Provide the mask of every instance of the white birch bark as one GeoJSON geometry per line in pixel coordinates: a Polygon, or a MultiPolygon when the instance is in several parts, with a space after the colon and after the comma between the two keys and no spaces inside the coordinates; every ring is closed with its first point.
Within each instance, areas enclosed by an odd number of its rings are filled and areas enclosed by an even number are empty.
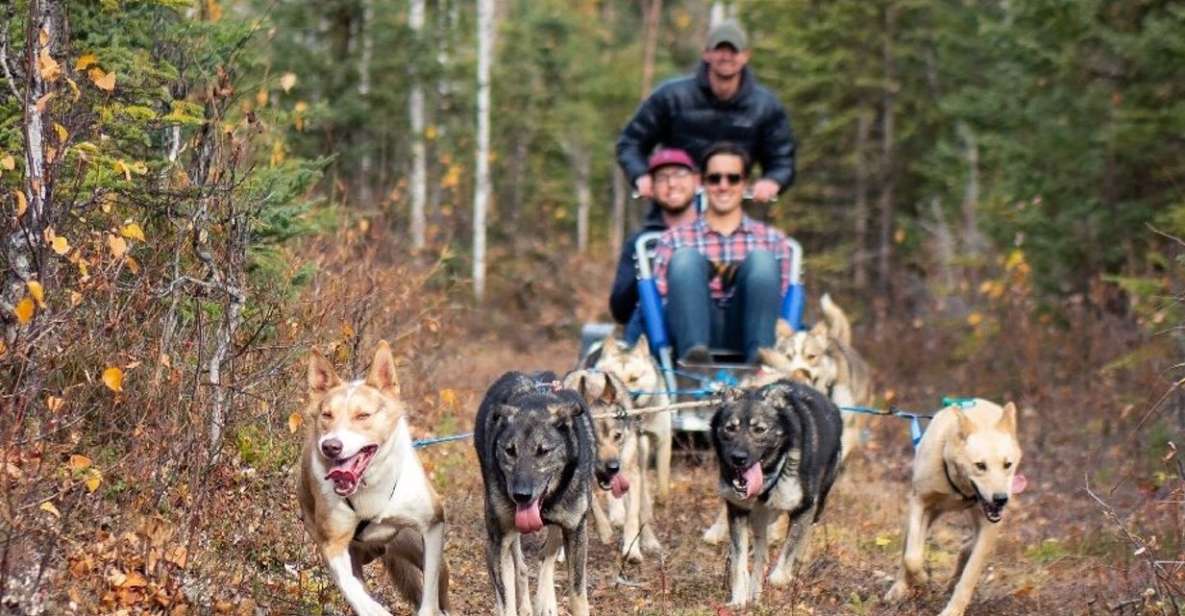
{"type": "Polygon", "coordinates": [[[483,300],[485,287],[486,216],[491,190],[491,183],[489,175],[490,109],[490,76],[493,45],[494,0],[478,0],[478,63],[477,86],[477,140],[473,232],[473,274],[475,297],[479,303],[483,300]]]}
{"type": "MultiPolygon", "coordinates": [[[[373,56],[373,42],[375,26],[375,17],[374,0],[362,0],[363,16],[359,29],[359,35],[361,39],[361,51],[359,59],[359,74],[358,91],[360,100],[366,105],[371,89],[371,71],[373,56]]],[[[373,182],[372,173],[373,165],[370,138],[370,131],[360,131],[358,145],[362,151],[359,167],[360,178],[358,182],[360,202],[369,206],[373,198],[373,182]]]]}
{"type": "MultiPolygon", "coordinates": [[[[426,243],[425,230],[425,207],[427,199],[427,173],[426,150],[424,139],[425,121],[423,88],[418,70],[412,66],[412,83],[409,95],[409,116],[412,144],[412,166],[410,183],[411,203],[410,221],[413,249],[423,249],[426,243]]],[[[425,0],[410,0],[408,24],[413,33],[417,49],[421,47],[425,16],[425,0]]]]}

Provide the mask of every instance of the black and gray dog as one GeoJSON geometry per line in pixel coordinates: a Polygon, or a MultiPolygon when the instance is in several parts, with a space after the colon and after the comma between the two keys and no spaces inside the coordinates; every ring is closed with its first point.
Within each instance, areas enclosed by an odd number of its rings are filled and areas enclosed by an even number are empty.
{"type": "Polygon", "coordinates": [[[559,616],[554,587],[555,560],[563,542],[569,568],[571,614],[585,616],[589,613],[585,571],[587,556],[587,518],[595,452],[595,436],[587,406],[578,392],[559,388],[552,373],[529,375],[508,371],[489,388],[477,414],[474,440],[485,489],[485,518],[487,529],[487,566],[496,596],[495,614],[499,616],[559,616]],[[527,570],[521,546],[521,535],[543,529],[550,526],[541,561],[534,612],[530,608],[527,570]]]}
{"type": "Polygon", "coordinates": [[[776,586],[786,585],[792,579],[794,565],[808,541],[811,527],[821,516],[827,496],[837,475],[840,463],[840,439],[843,428],[839,410],[826,396],[806,385],[782,380],[754,390],[728,392],[711,421],[711,439],[717,455],[720,474],[719,490],[727,505],[730,539],[731,605],[746,606],[760,597],[768,554],[768,524],[779,515],[789,513],[791,525],[790,535],[770,576],[770,583],[776,586]],[[750,531],[754,542],[754,576],[750,579],[748,561],[750,531]]]}

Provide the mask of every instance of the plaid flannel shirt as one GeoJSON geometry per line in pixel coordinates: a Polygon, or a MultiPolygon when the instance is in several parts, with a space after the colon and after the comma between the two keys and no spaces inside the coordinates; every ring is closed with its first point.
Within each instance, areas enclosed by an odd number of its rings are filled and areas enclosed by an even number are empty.
{"type": "Polygon", "coordinates": [[[661,237],[656,248],[653,272],[660,294],[665,297],[668,292],[667,274],[672,256],[676,250],[686,247],[694,248],[708,259],[713,273],[709,286],[711,297],[720,305],[727,305],[734,292],[733,278],[737,269],[751,251],[764,250],[772,253],[779,264],[781,276],[781,296],[785,296],[790,283],[791,255],[786,236],[778,230],[750,218],[746,214],[737,229],[727,236],[711,229],[702,217],[692,222],[668,230],[661,237]]]}

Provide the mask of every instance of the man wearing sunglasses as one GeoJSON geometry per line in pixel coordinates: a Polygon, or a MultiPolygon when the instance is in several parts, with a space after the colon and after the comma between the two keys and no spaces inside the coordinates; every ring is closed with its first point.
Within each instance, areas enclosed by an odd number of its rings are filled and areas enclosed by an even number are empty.
{"type": "Polygon", "coordinates": [[[747,64],[750,57],[748,37],[735,21],[725,21],[711,30],[702,55],[702,63],[695,74],[672,80],[661,85],[643,102],[622,132],[617,143],[618,163],[641,196],[651,197],[654,187],[653,177],[647,171],[646,156],[657,144],[684,149],[700,161],[711,144],[727,140],[739,145],[761,165],[762,177],[752,185],[754,201],[768,202],[793,183],[795,171],[795,142],[785,110],[772,92],[758,83],[747,64]]]}
{"type": "Polygon", "coordinates": [[[654,261],[654,275],[660,293],[665,297],[668,326],[677,357],[688,364],[707,363],[710,359],[709,348],[724,348],[741,353],[751,363],[756,361],[758,348],[774,346],[775,326],[782,298],[788,288],[791,262],[789,246],[784,234],[745,215],[741,207],[743,196],[748,186],[750,163],[747,152],[737,144],[721,143],[709,149],[702,163],[708,206],[701,218],[669,229],[659,240],[654,261]]]}
{"type": "Polygon", "coordinates": [[[637,286],[635,243],[639,235],[646,232],[660,231],[696,220],[696,212],[692,204],[699,182],[699,175],[692,159],[688,153],[680,149],[666,148],[655,151],[648,161],[648,175],[653,179],[653,204],[659,215],[646,218],[641,230],[633,234],[623,245],[609,302],[612,315],[616,322],[625,325],[625,340],[632,345],[637,341],[644,329],[637,309],[639,298],[637,286]]]}

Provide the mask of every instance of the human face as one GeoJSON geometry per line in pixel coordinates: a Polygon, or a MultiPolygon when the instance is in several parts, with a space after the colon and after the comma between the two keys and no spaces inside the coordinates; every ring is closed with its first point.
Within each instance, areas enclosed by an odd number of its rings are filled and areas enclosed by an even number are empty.
{"type": "Polygon", "coordinates": [[[750,50],[739,51],[728,43],[722,43],[714,49],[703,50],[702,58],[709,66],[710,71],[718,78],[731,79],[742,71],[750,57],[750,50]]]}
{"type": "Polygon", "coordinates": [[[668,165],[655,170],[652,175],[655,201],[665,211],[672,214],[676,214],[685,211],[690,205],[700,177],[690,169],[679,165],[668,165]]]}
{"type": "Polygon", "coordinates": [[[739,209],[741,205],[742,197],[747,185],[743,161],[739,156],[728,154],[718,154],[708,161],[704,176],[707,189],[709,207],[712,212],[719,215],[727,215],[739,209]]]}

